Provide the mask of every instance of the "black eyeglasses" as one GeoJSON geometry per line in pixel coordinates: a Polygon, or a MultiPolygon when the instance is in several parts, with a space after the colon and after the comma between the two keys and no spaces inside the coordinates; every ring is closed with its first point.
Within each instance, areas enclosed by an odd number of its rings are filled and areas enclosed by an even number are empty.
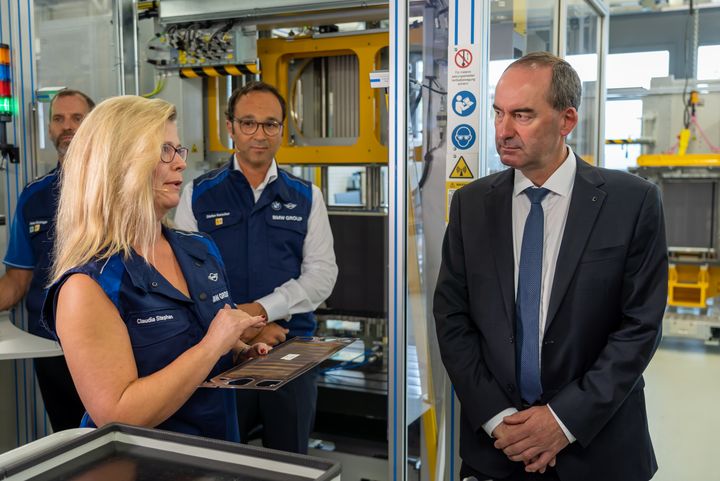
{"type": "Polygon", "coordinates": [[[253,119],[243,119],[233,118],[233,121],[238,124],[241,132],[246,135],[251,135],[256,133],[261,124],[265,134],[270,137],[278,135],[282,130],[282,123],[274,121],[259,122],[253,119]]]}
{"type": "Polygon", "coordinates": [[[162,145],[161,155],[160,157],[162,162],[167,163],[171,163],[177,154],[183,161],[186,161],[189,150],[187,147],[181,147],[183,146],[177,148],[170,144],[166,143],[162,145]]]}

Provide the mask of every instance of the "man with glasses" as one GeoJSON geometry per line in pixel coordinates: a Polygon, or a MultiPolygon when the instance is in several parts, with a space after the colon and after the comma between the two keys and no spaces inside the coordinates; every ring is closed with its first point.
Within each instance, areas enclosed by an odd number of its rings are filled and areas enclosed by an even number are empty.
{"type": "MultiPolygon", "coordinates": [[[[274,87],[262,82],[255,82],[235,90],[229,98],[225,124],[234,143],[235,153],[226,165],[201,176],[185,187],[175,218],[178,228],[194,231],[199,230],[211,235],[220,249],[230,281],[231,296],[237,302],[244,302],[237,307],[253,315],[265,315],[269,323],[246,342],[265,342],[273,346],[290,337],[313,335],[316,325],[313,312],[331,293],[337,276],[332,234],[322,195],[317,187],[278,168],[274,157],[281,143],[286,102],[274,87]]],[[[249,433],[260,423],[263,427],[263,445],[270,448],[307,454],[309,434],[313,424],[317,394],[314,375],[310,373],[296,379],[276,392],[240,391],[238,397],[241,441],[247,442],[249,433]]]]}
{"type": "MultiPolygon", "coordinates": [[[[77,90],[62,89],[51,100],[48,132],[58,154],[58,166],[47,174],[29,183],[19,197],[10,233],[9,245],[4,261],[6,272],[0,279],[0,310],[6,310],[17,304],[25,295],[28,318],[28,331],[32,334],[51,339],[52,335],[40,324],[40,316],[50,269],[59,182],[59,172],[71,141],[81,123],[95,104],[87,95],[77,90]]],[[[53,431],[79,427],[84,411],[84,407],[78,396],[63,356],[35,359],[34,364],[39,386],[53,431]]]]}

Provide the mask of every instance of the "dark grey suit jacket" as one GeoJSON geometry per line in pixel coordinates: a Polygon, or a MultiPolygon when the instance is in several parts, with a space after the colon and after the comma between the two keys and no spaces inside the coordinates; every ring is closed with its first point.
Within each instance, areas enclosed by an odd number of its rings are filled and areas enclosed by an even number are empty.
{"type": "MultiPolygon", "coordinates": [[[[630,174],[593,167],[578,158],[577,171],[551,292],[541,357],[542,403],[548,403],[578,441],[559,452],[556,471],[561,480],[604,481],[647,481],[658,468],[648,431],[642,375],[659,343],[667,293],[667,251],[661,199],[657,186],[630,174]]],[[[434,311],[442,359],[462,404],[460,450],[462,460],[478,471],[494,477],[506,477],[514,467],[480,426],[505,408],[522,406],[516,379],[515,329],[515,300],[512,216],[513,169],[508,170],[475,181],[454,193],[443,248],[443,258],[434,298],[434,311]]]]}

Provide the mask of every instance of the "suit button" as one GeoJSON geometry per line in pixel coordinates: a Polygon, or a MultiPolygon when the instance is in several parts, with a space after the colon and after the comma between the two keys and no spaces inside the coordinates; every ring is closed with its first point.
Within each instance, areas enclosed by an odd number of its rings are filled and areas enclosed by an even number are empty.
{"type": "Polygon", "coordinates": [[[507,384],[506,388],[509,393],[513,393],[515,390],[515,386],[512,384],[507,384]]]}
{"type": "Polygon", "coordinates": [[[203,292],[201,292],[198,296],[201,301],[203,301],[207,299],[207,294],[203,292]]]}

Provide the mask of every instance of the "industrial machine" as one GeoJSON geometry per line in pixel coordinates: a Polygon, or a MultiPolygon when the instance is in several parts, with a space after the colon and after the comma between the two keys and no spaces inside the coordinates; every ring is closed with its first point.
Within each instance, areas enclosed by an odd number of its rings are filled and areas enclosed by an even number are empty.
{"type": "MultiPolygon", "coordinates": [[[[387,102],[385,90],[371,87],[371,73],[389,69],[388,51],[387,6],[385,2],[284,2],[284,7],[245,7],[234,2],[206,2],[193,7],[186,2],[164,0],[158,4],[143,1],[139,5],[139,30],[147,64],[140,70],[153,71],[157,88],[152,93],[178,104],[178,91],[184,102],[201,92],[202,103],[196,115],[179,115],[183,141],[202,131],[205,135],[196,141],[200,155],[189,167],[186,178],[225,162],[231,151],[223,116],[230,90],[256,78],[275,85],[288,102],[287,122],[277,160],[281,167],[314,182],[323,191],[329,213],[339,274],[333,294],[317,312],[319,336],[354,337],[360,340],[320,367],[319,394],[313,445],[323,454],[342,460],[348,480],[363,471],[366,479],[384,479],[387,472],[388,386],[388,319],[387,296],[388,261],[387,168],[387,102]]],[[[419,460],[419,417],[429,408],[423,397],[416,355],[410,381],[410,422],[414,422],[415,440],[411,442],[411,457],[419,460]]],[[[420,462],[415,462],[412,479],[420,476],[420,462]]]]}
{"type": "MultiPolygon", "coordinates": [[[[664,336],[700,339],[709,344],[720,345],[720,307],[718,296],[720,292],[720,193],[720,151],[705,132],[698,118],[698,109],[703,101],[696,89],[682,94],[683,123],[674,143],[664,152],[643,154],[637,160],[638,167],[632,171],[658,185],[662,193],[665,215],[669,260],[668,306],[664,320],[664,336]]],[[[707,94],[703,100],[711,107],[704,112],[713,112],[712,103],[720,100],[717,93],[707,94]]],[[[659,116],[656,111],[647,114],[653,118],[678,118],[678,116],[659,116]]],[[[657,104],[646,101],[648,111],[656,108],[657,104]]],[[[718,122],[713,116],[707,116],[709,123],[718,122]]]]}

